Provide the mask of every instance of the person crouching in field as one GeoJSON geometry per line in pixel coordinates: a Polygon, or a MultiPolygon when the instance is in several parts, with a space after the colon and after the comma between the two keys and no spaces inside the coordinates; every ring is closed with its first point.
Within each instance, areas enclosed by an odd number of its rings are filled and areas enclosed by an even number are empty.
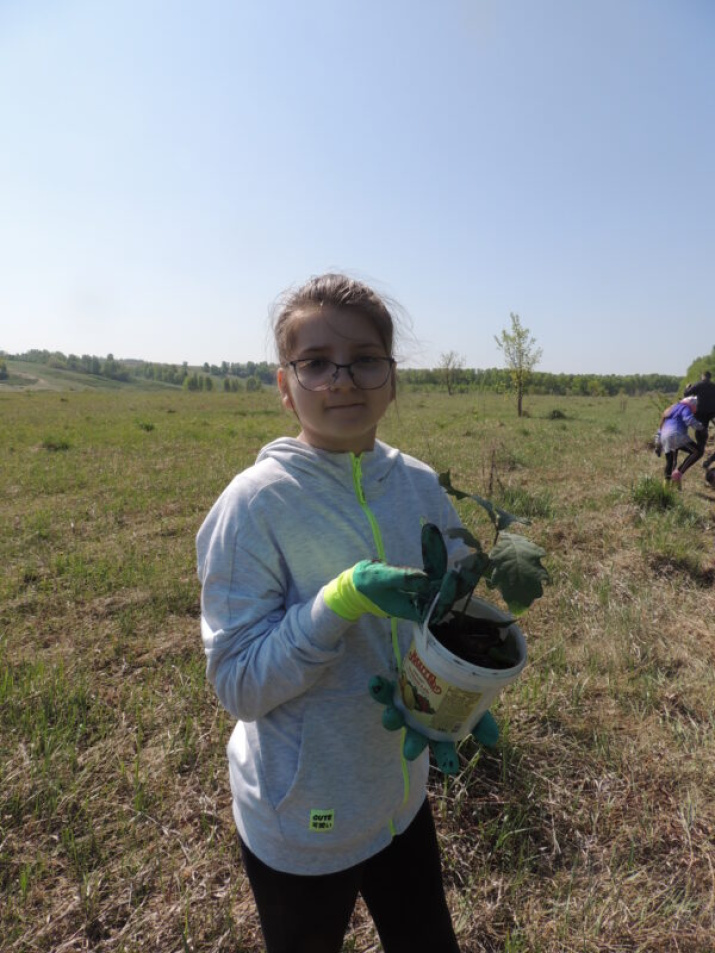
{"type": "Polygon", "coordinates": [[[691,397],[686,397],[668,407],[663,413],[657,435],[657,442],[665,458],[664,483],[675,482],[679,487],[684,471],[677,469],[677,458],[679,450],[684,450],[690,455],[697,451],[697,446],[687,429],[691,427],[698,432],[707,426],[696,418],[697,398],[691,397]]]}

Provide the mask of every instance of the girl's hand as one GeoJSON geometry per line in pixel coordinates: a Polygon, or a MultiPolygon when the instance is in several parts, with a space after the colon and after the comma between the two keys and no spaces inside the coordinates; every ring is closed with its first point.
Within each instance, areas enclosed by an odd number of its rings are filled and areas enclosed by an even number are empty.
{"type": "Polygon", "coordinates": [[[348,620],[355,621],[366,612],[381,617],[394,616],[420,622],[430,599],[431,583],[429,576],[423,570],[393,566],[377,560],[363,560],[331,581],[324,589],[324,601],[335,613],[348,620]]]}
{"type": "Polygon", "coordinates": [[[466,593],[461,575],[448,570],[448,555],[441,532],[435,524],[427,523],[422,527],[421,542],[424,570],[393,566],[378,560],[363,560],[331,581],[324,590],[325,601],[332,610],[345,619],[355,621],[365,612],[381,617],[394,616],[422,623],[438,592],[439,597],[432,616],[437,621],[449,610],[455,600],[466,593]]]}

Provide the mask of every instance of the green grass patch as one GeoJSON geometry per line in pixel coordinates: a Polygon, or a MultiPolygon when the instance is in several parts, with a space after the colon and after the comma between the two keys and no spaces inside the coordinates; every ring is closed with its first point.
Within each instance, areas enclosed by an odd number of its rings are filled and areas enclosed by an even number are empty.
{"type": "Polygon", "coordinates": [[[673,488],[671,484],[665,482],[657,477],[650,475],[640,478],[633,488],[632,497],[635,503],[646,510],[655,511],[665,511],[676,507],[680,502],[677,495],[677,490],[673,488]]]}

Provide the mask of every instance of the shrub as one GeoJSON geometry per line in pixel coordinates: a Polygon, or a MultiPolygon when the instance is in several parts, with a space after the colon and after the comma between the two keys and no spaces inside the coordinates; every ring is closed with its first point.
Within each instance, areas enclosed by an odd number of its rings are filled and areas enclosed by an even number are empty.
{"type": "Polygon", "coordinates": [[[70,449],[70,444],[67,440],[61,439],[58,440],[53,438],[48,437],[43,440],[42,444],[42,448],[50,452],[55,452],[66,451],[70,449]]]}
{"type": "Polygon", "coordinates": [[[657,510],[664,511],[676,505],[677,500],[672,488],[653,476],[647,476],[641,478],[633,488],[632,495],[634,502],[647,510],[657,510]]]}

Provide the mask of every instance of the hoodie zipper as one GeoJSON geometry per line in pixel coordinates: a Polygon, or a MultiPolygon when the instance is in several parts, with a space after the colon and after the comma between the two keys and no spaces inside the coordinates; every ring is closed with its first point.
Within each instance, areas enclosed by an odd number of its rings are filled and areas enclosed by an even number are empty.
{"type": "MultiPolygon", "coordinates": [[[[379,559],[386,561],[384,545],[379,525],[366,500],[362,482],[362,458],[351,453],[353,483],[356,497],[370,524],[379,559]]],[[[390,617],[392,647],[397,666],[397,672],[400,671],[402,663],[398,640],[398,632],[397,621],[395,617],[390,617]]],[[[403,803],[407,803],[410,787],[409,774],[406,760],[401,750],[401,762],[403,778],[404,794],[403,803]]],[[[395,836],[394,822],[391,818],[390,823],[391,834],[395,836]]],[[[401,731],[403,741],[405,734],[404,727],[401,731]]]]}
{"type": "Polygon", "coordinates": [[[373,513],[370,510],[366,500],[362,483],[362,463],[361,456],[357,456],[351,453],[353,482],[356,496],[370,523],[379,558],[384,561],[385,559],[385,552],[381,532],[373,513]]]}
{"type": "MultiPolygon", "coordinates": [[[[379,559],[386,562],[384,545],[379,525],[366,500],[362,482],[362,458],[351,453],[353,483],[357,499],[370,524],[379,559]]],[[[391,616],[392,643],[393,651],[397,664],[398,672],[401,667],[401,657],[397,635],[397,620],[391,616]]]]}

